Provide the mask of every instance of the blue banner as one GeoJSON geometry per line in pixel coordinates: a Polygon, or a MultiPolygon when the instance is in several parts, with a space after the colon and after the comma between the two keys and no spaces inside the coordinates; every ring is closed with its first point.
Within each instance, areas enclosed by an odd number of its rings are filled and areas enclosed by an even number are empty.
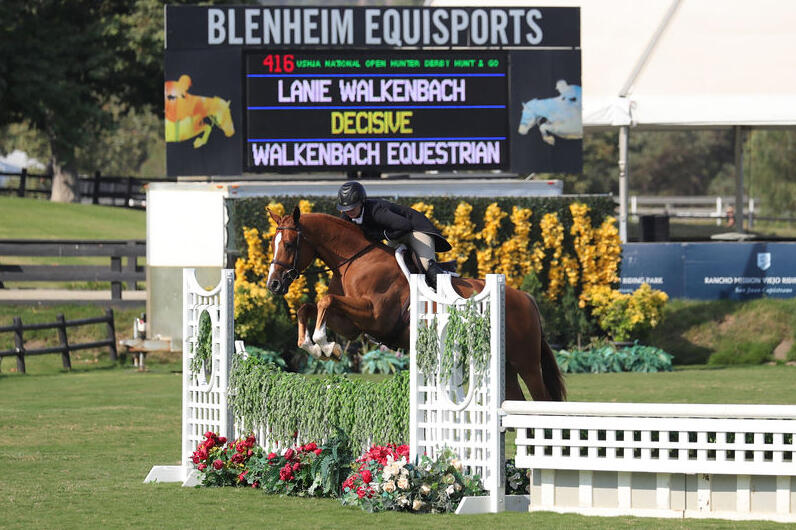
{"type": "Polygon", "coordinates": [[[629,243],[624,245],[620,279],[620,291],[627,293],[633,291],[643,283],[667,293],[671,298],[744,300],[763,297],[788,298],[796,296],[796,243],[738,242],[712,242],[708,243],[629,243]]]}

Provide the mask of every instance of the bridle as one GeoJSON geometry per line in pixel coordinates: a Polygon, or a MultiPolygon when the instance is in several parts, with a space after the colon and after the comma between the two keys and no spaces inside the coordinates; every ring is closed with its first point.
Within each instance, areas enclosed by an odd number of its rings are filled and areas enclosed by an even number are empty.
{"type": "Polygon", "coordinates": [[[300,251],[300,245],[302,236],[302,232],[300,228],[287,226],[277,226],[277,232],[280,230],[291,230],[297,232],[297,237],[295,245],[295,251],[292,265],[276,260],[276,255],[274,255],[271,264],[278,265],[285,269],[282,275],[282,280],[290,283],[296,279],[301,274],[298,270],[298,263],[300,251]]]}
{"type": "MultiPolygon", "coordinates": [[[[290,283],[302,274],[298,270],[298,264],[302,234],[301,227],[283,226],[277,226],[276,231],[283,230],[291,230],[297,232],[297,238],[295,244],[295,251],[292,264],[288,264],[277,260],[275,254],[270,264],[278,265],[285,269],[282,275],[282,280],[290,283]]],[[[354,261],[377,246],[375,243],[371,243],[360,250],[350,257],[343,260],[333,267],[319,268],[314,268],[311,272],[315,273],[320,272],[335,271],[344,265],[354,261]]]]}

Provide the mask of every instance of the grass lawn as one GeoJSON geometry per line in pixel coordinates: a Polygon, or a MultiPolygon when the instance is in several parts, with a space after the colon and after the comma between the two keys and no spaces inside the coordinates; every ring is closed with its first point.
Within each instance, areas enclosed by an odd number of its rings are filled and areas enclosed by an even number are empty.
{"type": "MultiPolygon", "coordinates": [[[[142,484],[151,465],[177,464],[179,459],[181,375],[167,370],[139,374],[129,369],[107,367],[66,374],[34,375],[0,374],[0,461],[5,465],[0,485],[0,526],[12,528],[133,527],[220,527],[244,526],[294,528],[411,527],[448,528],[581,528],[775,528],[773,523],[736,523],[712,520],[675,520],[630,518],[588,518],[574,515],[509,513],[466,517],[389,513],[372,515],[328,499],[279,498],[249,489],[191,489],[172,484],[142,484]]],[[[570,375],[567,379],[572,401],[639,401],[796,403],[796,367],[763,366],[754,368],[696,369],[659,374],[570,375]]]]}

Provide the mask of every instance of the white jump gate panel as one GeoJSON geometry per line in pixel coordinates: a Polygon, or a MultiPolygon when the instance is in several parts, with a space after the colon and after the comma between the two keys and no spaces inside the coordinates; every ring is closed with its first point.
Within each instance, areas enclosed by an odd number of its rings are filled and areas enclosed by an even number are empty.
{"type": "Polygon", "coordinates": [[[227,398],[227,391],[234,344],[234,270],[222,269],[220,283],[210,290],[205,289],[197,283],[194,268],[183,269],[183,374],[181,462],[179,466],[154,466],[144,482],[182,482],[186,485],[193,485],[191,456],[198,444],[204,440],[204,432],[211,431],[228,438],[234,436],[232,416],[227,398]],[[199,341],[201,317],[205,312],[209,315],[211,326],[211,349],[210,367],[204,364],[196,375],[190,368],[199,341]]]}
{"type": "Polygon", "coordinates": [[[517,466],[532,469],[531,510],[573,512],[591,515],[627,515],[665,517],[710,517],[732,519],[763,519],[786,522],[796,522],[796,472],[794,436],[796,432],[796,405],[711,405],[600,403],[545,403],[508,401],[503,403],[503,426],[516,428],[517,466]]]}
{"type": "Polygon", "coordinates": [[[417,351],[418,327],[436,318],[441,352],[451,305],[463,306],[467,301],[455,292],[449,275],[438,275],[438,288],[436,293],[426,285],[423,275],[412,275],[410,279],[410,441],[410,456],[412,460],[424,454],[434,458],[445,447],[455,451],[468,472],[479,475],[491,496],[470,498],[459,507],[459,512],[486,511],[496,512],[505,509],[504,484],[504,437],[500,427],[500,405],[504,398],[504,332],[505,279],[503,275],[488,275],[484,289],[472,299],[479,313],[484,314],[488,309],[490,317],[490,361],[479,385],[474,384],[472,375],[466,392],[457,387],[461,380],[461,372],[452,374],[450,381],[443,384],[437,376],[420,373],[417,363],[417,351]]]}

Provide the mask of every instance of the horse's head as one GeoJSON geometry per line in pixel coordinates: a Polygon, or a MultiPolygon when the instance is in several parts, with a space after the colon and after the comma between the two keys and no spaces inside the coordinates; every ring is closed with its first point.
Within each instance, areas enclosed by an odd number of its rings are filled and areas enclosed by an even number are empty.
{"type": "Polygon", "coordinates": [[[300,218],[300,211],[297,206],[291,215],[279,216],[268,210],[269,214],[277,225],[277,230],[271,244],[273,257],[270,266],[266,285],[271,292],[278,295],[284,295],[292,283],[310,264],[315,258],[315,251],[302,234],[302,228],[299,222],[300,218]]]}
{"type": "Polygon", "coordinates": [[[213,115],[215,125],[222,129],[226,137],[230,137],[234,135],[235,131],[230,111],[230,102],[221,98],[215,98],[218,100],[216,108],[213,115]]]}
{"type": "Polygon", "coordinates": [[[536,125],[540,118],[540,117],[537,111],[537,99],[533,99],[523,103],[523,108],[518,132],[523,135],[527,134],[530,129],[536,125]]]}

